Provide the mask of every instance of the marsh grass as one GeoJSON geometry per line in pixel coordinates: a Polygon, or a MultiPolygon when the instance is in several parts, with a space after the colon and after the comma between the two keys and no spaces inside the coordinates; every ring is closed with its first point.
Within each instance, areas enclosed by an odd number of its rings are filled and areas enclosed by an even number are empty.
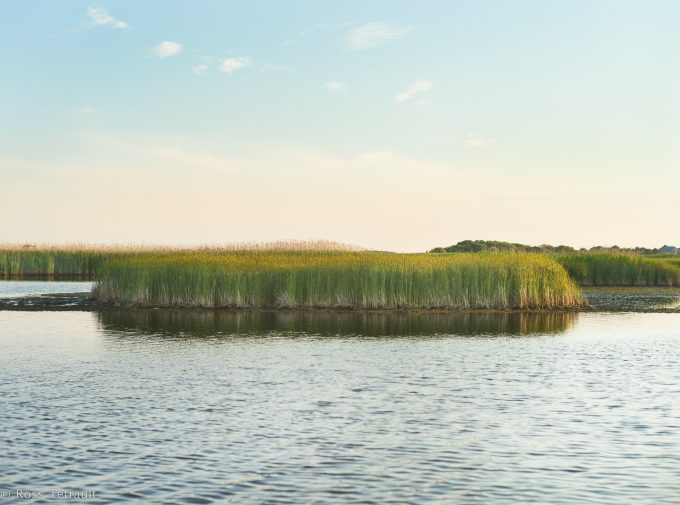
{"type": "Polygon", "coordinates": [[[648,258],[632,254],[588,253],[575,253],[573,254],[559,254],[554,256],[557,261],[564,266],[571,278],[581,286],[680,286],[680,260],[664,258],[660,259],[648,258]]]}
{"type": "Polygon", "coordinates": [[[532,254],[405,254],[347,251],[319,251],[250,250],[246,251],[207,251],[141,255],[107,261],[99,276],[94,294],[99,302],[128,305],[175,307],[246,307],[404,309],[412,308],[475,309],[547,309],[576,307],[582,303],[578,289],[561,266],[553,258],[532,254]]]}
{"type": "Polygon", "coordinates": [[[655,258],[652,260],[656,261],[677,267],[680,267],[680,257],[674,256],[672,257],[655,258]]]}
{"type": "Polygon", "coordinates": [[[120,253],[86,250],[38,250],[0,249],[0,278],[65,277],[73,277],[87,279],[92,278],[102,266],[103,262],[110,258],[117,257],[120,253]]]}
{"type": "Polygon", "coordinates": [[[110,260],[162,254],[183,254],[189,252],[201,252],[217,254],[224,252],[245,251],[357,251],[362,249],[356,246],[330,241],[300,241],[291,240],[272,242],[246,242],[198,246],[175,247],[148,245],[100,245],[78,244],[60,246],[54,245],[0,244],[0,278],[57,278],[64,277],[84,279],[94,279],[105,263],[110,260]]]}
{"type": "MultiPolygon", "coordinates": [[[[223,304],[230,306],[251,306],[259,304],[295,307],[318,303],[324,306],[351,306],[358,301],[357,286],[363,286],[361,306],[426,306],[429,302],[435,305],[480,306],[490,299],[489,306],[550,306],[551,291],[547,296],[547,305],[537,297],[523,294],[516,301],[512,296],[511,279],[519,278],[519,263],[509,268],[508,253],[471,253],[407,255],[364,251],[358,247],[329,241],[281,241],[277,242],[220,244],[199,247],[129,246],[93,246],[84,244],[65,246],[0,245],[0,278],[50,278],[97,279],[108,262],[128,261],[139,272],[139,262],[148,259],[149,271],[167,268],[174,272],[173,290],[179,292],[172,304],[195,306],[190,298],[195,295],[191,272],[197,272],[197,282],[207,283],[210,272],[222,280],[208,306],[223,304]],[[465,291],[467,298],[445,297],[443,282],[452,282],[452,289],[465,291]],[[475,276],[479,289],[470,291],[463,284],[475,276]],[[234,294],[219,286],[238,286],[238,295],[234,294]],[[441,260],[423,259],[429,256],[446,258],[441,260]],[[452,272],[457,268],[461,273],[456,277],[452,272]],[[432,299],[426,303],[425,290],[432,299]],[[475,275],[473,265],[480,266],[475,275]],[[243,292],[244,282],[250,287],[243,292]],[[313,276],[317,281],[304,279],[313,276]]],[[[577,284],[584,286],[680,286],[680,260],[677,256],[663,257],[645,257],[634,254],[591,253],[553,254],[577,284]]],[[[524,255],[521,261],[535,272],[538,267],[524,255]]],[[[534,254],[537,263],[546,262],[544,255],[534,254]]],[[[164,283],[166,291],[171,284],[169,277],[164,283]]]]}

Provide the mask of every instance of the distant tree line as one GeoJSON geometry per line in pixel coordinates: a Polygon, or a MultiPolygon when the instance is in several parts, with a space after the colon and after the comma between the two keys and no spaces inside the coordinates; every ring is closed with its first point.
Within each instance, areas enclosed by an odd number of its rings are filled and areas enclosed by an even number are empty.
{"type": "Polygon", "coordinates": [[[589,249],[583,248],[577,250],[572,247],[564,245],[553,246],[545,244],[538,246],[533,246],[524,244],[499,241],[475,240],[465,240],[447,247],[438,247],[429,251],[434,253],[455,252],[521,252],[544,253],[563,253],[586,252],[633,253],[643,255],[668,254],[677,255],[680,248],[666,245],[659,248],[646,248],[642,247],[628,248],[622,248],[615,245],[610,247],[596,246],[589,249]]]}

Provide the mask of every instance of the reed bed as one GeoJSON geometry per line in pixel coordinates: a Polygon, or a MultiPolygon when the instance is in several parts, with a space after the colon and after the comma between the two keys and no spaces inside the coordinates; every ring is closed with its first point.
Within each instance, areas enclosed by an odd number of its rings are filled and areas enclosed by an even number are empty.
{"type": "Polygon", "coordinates": [[[677,267],[680,267],[680,257],[675,256],[673,257],[653,258],[654,261],[656,261],[670,265],[677,267]]]}
{"type": "Polygon", "coordinates": [[[531,254],[400,254],[376,252],[336,251],[293,251],[251,250],[247,251],[210,251],[141,255],[108,261],[100,274],[94,293],[98,302],[125,305],[171,307],[221,307],[242,308],[255,307],[304,308],[422,309],[544,309],[573,308],[583,304],[579,290],[559,263],[546,256],[531,254]]]}
{"type": "Polygon", "coordinates": [[[121,251],[72,250],[55,249],[51,250],[45,249],[38,250],[0,249],[0,278],[64,277],[72,277],[84,279],[92,279],[107,260],[124,256],[131,253],[125,253],[121,251]]]}
{"type": "Polygon", "coordinates": [[[121,245],[100,245],[78,244],[62,245],[0,244],[0,278],[54,278],[65,277],[85,279],[94,279],[107,261],[148,255],[169,254],[193,252],[203,252],[215,254],[238,251],[360,251],[359,247],[327,240],[307,241],[288,240],[272,242],[245,242],[197,246],[121,245]]]}
{"type": "Polygon", "coordinates": [[[571,278],[581,286],[680,286],[680,269],[676,260],[646,258],[631,254],[591,253],[576,253],[574,254],[560,254],[554,256],[557,261],[564,266],[571,278]]]}

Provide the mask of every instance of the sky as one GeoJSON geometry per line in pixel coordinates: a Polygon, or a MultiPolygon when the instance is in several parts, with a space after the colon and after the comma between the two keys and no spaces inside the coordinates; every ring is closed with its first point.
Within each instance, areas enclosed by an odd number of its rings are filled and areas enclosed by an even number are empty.
{"type": "Polygon", "coordinates": [[[470,238],[538,244],[646,246],[680,245],[680,2],[619,0],[321,1],[189,1],[0,1],[0,243],[215,244],[228,242],[327,239],[381,250],[423,251],[470,238]]]}

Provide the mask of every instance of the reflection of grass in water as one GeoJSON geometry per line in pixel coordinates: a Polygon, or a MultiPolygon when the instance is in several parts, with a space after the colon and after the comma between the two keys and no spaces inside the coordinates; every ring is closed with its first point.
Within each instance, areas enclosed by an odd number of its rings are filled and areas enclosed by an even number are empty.
{"type": "Polygon", "coordinates": [[[532,254],[402,254],[371,252],[322,251],[244,251],[219,253],[199,252],[150,255],[108,262],[101,274],[94,294],[99,302],[168,307],[292,307],[409,308],[489,308],[493,309],[566,308],[578,306],[581,302],[580,293],[563,268],[550,257],[532,254]]]}
{"type": "Polygon", "coordinates": [[[569,328],[579,315],[573,312],[510,313],[481,313],[381,312],[351,311],[268,311],[258,310],[236,311],[186,310],[176,309],[111,309],[98,313],[99,322],[106,330],[147,334],[197,336],[230,335],[258,336],[274,332],[315,336],[345,336],[349,335],[376,336],[478,335],[525,335],[559,333],[569,328]]]}

